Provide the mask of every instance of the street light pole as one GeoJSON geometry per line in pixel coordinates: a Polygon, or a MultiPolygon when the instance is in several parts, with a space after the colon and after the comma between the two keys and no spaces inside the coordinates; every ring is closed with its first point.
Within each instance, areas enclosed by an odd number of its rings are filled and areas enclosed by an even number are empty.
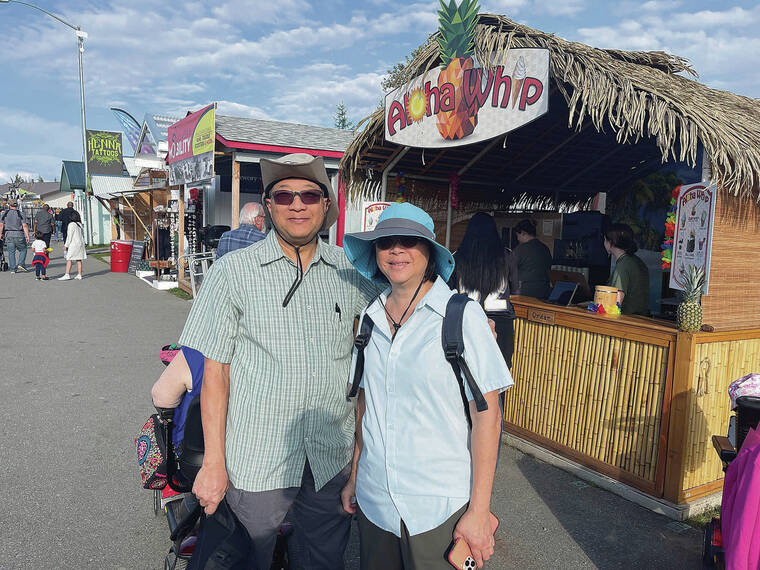
{"type": "Polygon", "coordinates": [[[87,193],[89,184],[89,174],[87,160],[86,125],[85,102],[83,66],[83,62],[84,40],[88,37],[86,32],[82,31],[80,27],[73,25],[54,14],[36,5],[20,0],[0,0],[0,3],[14,3],[24,5],[42,12],[51,17],[75,31],[77,39],[78,62],[79,68],[80,94],[82,130],[82,141],[83,161],[85,180],[85,201],[87,205],[87,210],[84,214],[87,227],[87,235],[88,245],[92,245],[93,241],[92,220],[92,215],[90,201],[87,193]]]}

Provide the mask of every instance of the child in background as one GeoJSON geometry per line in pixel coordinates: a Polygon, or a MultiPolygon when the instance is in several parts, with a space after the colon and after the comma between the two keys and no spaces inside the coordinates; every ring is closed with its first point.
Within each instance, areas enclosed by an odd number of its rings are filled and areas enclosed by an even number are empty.
{"type": "Polygon", "coordinates": [[[34,254],[32,264],[35,268],[36,274],[36,280],[48,280],[46,273],[46,268],[49,262],[49,258],[47,252],[47,245],[43,239],[43,235],[41,231],[36,231],[34,235],[35,239],[32,243],[32,247],[34,254]]]}

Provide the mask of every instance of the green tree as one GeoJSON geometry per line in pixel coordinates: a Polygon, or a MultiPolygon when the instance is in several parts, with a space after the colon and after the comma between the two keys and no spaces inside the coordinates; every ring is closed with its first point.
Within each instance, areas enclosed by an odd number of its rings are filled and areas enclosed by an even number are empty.
{"type": "Polygon", "coordinates": [[[405,75],[404,71],[407,67],[422,51],[427,44],[427,41],[413,50],[409,55],[405,56],[405,61],[397,63],[387,71],[387,74],[380,84],[384,92],[389,92],[398,88],[412,78],[405,75]]]}
{"type": "Polygon", "coordinates": [[[342,100],[336,107],[336,113],[334,116],[334,124],[336,128],[347,130],[352,130],[356,124],[348,118],[347,108],[342,100]]]}
{"type": "Polygon", "coordinates": [[[41,175],[38,175],[36,181],[37,183],[41,183],[45,181],[41,175]]]}

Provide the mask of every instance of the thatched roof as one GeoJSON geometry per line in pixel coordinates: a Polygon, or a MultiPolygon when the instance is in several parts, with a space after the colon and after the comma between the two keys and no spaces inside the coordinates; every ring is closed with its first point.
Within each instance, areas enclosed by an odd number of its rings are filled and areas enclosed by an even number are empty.
{"type": "MultiPolygon", "coordinates": [[[[702,143],[711,161],[713,174],[722,189],[732,194],[745,197],[756,195],[760,165],[760,101],[707,87],[699,83],[676,74],[682,72],[697,76],[686,59],[662,52],[634,52],[593,48],[584,44],[573,42],[516,23],[504,16],[480,14],[475,45],[475,57],[481,62],[486,62],[514,47],[540,47],[550,50],[550,76],[556,89],[568,104],[567,127],[578,132],[589,119],[599,133],[613,132],[619,144],[635,143],[642,139],[653,138],[663,162],[674,160],[697,165],[698,143],[702,143]]],[[[366,159],[368,149],[394,145],[384,142],[384,115],[382,107],[359,124],[364,127],[346,151],[341,166],[343,175],[353,192],[360,188],[354,184],[366,178],[368,170],[381,166],[388,161],[366,159]]],[[[408,81],[439,64],[438,46],[434,34],[417,56],[403,71],[404,80],[408,81]]]]}

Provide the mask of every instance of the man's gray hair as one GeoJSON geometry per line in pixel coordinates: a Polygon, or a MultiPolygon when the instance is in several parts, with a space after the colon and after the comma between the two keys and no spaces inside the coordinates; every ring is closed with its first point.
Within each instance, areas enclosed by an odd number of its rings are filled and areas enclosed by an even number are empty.
{"type": "Polygon", "coordinates": [[[256,202],[251,202],[244,205],[240,211],[239,223],[242,224],[254,225],[255,218],[263,215],[263,208],[261,204],[256,202]]]}

